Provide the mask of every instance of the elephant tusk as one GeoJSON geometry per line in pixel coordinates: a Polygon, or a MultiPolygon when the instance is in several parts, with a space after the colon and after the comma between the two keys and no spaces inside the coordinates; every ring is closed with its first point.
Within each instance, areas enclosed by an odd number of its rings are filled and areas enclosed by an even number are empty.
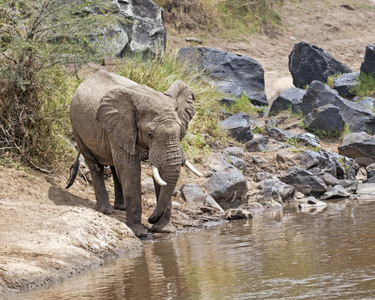
{"type": "Polygon", "coordinates": [[[157,183],[161,186],[165,186],[168,184],[164,181],[163,181],[156,166],[152,165],[152,173],[153,177],[157,183]]]}
{"type": "Polygon", "coordinates": [[[197,176],[202,177],[202,173],[197,170],[190,162],[186,160],[185,162],[185,166],[192,172],[197,175],[197,176]]]}

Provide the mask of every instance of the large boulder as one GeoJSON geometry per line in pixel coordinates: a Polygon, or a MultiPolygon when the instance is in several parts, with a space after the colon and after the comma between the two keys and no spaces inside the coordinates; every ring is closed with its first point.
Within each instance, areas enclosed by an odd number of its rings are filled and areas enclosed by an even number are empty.
{"type": "Polygon", "coordinates": [[[311,83],[312,81],[317,80],[323,82],[327,82],[328,77],[340,73],[351,73],[352,71],[346,66],[338,61],[329,53],[325,50],[314,45],[303,42],[300,42],[294,46],[294,48],[289,56],[289,71],[291,72],[293,79],[293,84],[299,88],[303,88],[311,83]]]}
{"type": "Polygon", "coordinates": [[[307,129],[314,131],[330,133],[339,134],[344,131],[345,123],[343,117],[339,108],[331,104],[329,104],[320,107],[317,109],[309,113],[303,121],[307,129]]]}
{"type": "Polygon", "coordinates": [[[286,172],[278,177],[281,181],[290,185],[294,186],[297,191],[307,195],[322,195],[327,191],[327,187],[323,180],[317,176],[310,172],[301,168],[293,167],[286,172]]]}
{"type": "Polygon", "coordinates": [[[269,111],[269,116],[275,115],[282,111],[287,110],[292,110],[293,113],[298,113],[299,110],[300,112],[300,104],[302,101],[302,99],[306,92],[306,91],[307,90],[294,87],[284,91],[273,101],[269,111]]]}
{"type": "Polygon", "coordinates": [[[375,43],[374,45],[370,45],[366,47],[366,50],[364,62],[361,65],[361,72],[371,75],[374,75],[375,77],[375,43]]]}
{"type": "Polygon", "coordinates": [[[102,37],[96,37],[95,42],[104,54],[119,57],[139,55],[145,59],[155,56],[159,52],[165,51],[166,43],[166,31],[162,21],[163,14],[163,10],[151,0],[114,0],[113,3],[120,19],[115,25],[111,25],[108,29],[103,29],[102,37]]]}
{"type": "Polygon", "coordinates": [[[346,142],[344,139],[344,143],[338,147],[338,150],[341,155],[355,159],[358,164],[363,166],[367,166],[375,162],[375,137],[373,136],[361,140],[357,140],[353,142],[346,142]]]}
{"type": "Polygon", "coordinates": [[[244,94],[253,104],[266,106],[268,103],[264,90],[264,71],[261,65],[252,58],[211,48],[203,47],[187,47],[181,49],[178,54],[179,58],[186,61],[195,66],[207,76],[207,81],[218,87],[218,90],[224,94],[230,95],[236,98],[244,94]]]}
{"type": "Polygon", "coordinates": [[[223,131],[226,130],[236,141],[244,143],[249,141],[254,138],[252,137],[254,136],[252,131],[250,128],[250,120],[249,115],[243,112],[240,113],[232,116],[218,123],[220,129],[223,131]]]}
{"type": "Polygon", "coordinates": [[[314,80],[310,85],[308,90],[302,101],[302,113],[306,115],[318,108],[326,105],[331,104],[339,108],[344,120],[346,124],[348,124],[351,132],[355,132],[362,131],[366,129],[366,123],[373,115],[373,113],[359,104],[345,99],[339,95],[337,91],[331,88],[319,81],[314,80]]]}
{"type": "Polygon", "coordinates": [[[236,208],[244,204],[245,198],[248,191],[247,181],[243,174],[237,169],[232,167],[214,173],[210,178],[205,185],[207,191],[217,202],[224,210],[231,208],[236,208]]]}

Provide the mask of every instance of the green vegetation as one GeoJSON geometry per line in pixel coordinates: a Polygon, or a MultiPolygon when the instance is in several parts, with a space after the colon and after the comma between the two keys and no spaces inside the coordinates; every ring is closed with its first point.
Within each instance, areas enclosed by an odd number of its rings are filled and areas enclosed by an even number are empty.
{"type": "Polygon", "coordinates": [[[35,162],[50,167],[59,159],[63,158],[67,143],[63,137],[69,135],[68,109],[70,98],[78,83],[75,79],[70,78],[64,70],[68,67],[75,69],[78,65],[88,60],[95,60],[99,54],[96,50],[90,38],[95,34],[98,38],[101,34],[99,27],[104,28],[105,24],[111,24],[116,18],[107,14],[111,10],[110,4],[104,4],[98,0],[84,0],[62,3],[56,0],[41,1],[25,0],[20,1],[8,0],[2,0],[0,6],[0,151],[11,150],[14,155],[19,155],[36,168],[35,162]],[[95,7],[95,11],[89,11],[87,7],[95,7]]]}
{"type": "Polygon", "coordinates": [[[229,106],[228,104],[226,107],[227,112],[231,113],[232,114],[237,114],[241,112],[245,112],[246,113],[250,116],[258,116],[258,114],[263,112],[265,108],[259,108],[251,104],[251,100],[242,93],[240,97],[238,97],[234,103],[229,106]]]}
{"type": "Polygon", "coordinates": [[[362,97],[375,97],[375,75],[371,75],[361,72],[358,78],[359,82],[358,85],[355,86],[351,92],[356,95],[362,97]]]}
{"type": "Polygon", "coordinates": [[[331,88],[333,89],[334,87],[334,80],[341,76],[342,74],[339,73],[328,77],[327,80],[326,86],[327,85],[331,88]]]}

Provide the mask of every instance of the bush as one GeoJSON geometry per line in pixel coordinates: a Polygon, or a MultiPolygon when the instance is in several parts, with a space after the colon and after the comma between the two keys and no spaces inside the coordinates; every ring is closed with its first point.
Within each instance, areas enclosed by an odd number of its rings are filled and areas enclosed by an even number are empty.
{"type": "Polygon", "coordinates": [[[15,150],[25,159],[30,162],[34,159],[41,163],[48,163],[51,152],[51,146],[59,144],[58,131],[65,127],[68,119],[68,105],[72,90],[77,85],[65,73],[63,67],[76,65],[95,58],[98,54],[96,50],[91,47],[90,37],[100,34],[100,30],[115,19],[107,15],[111,7],[98,0],[61,1],[57,0],[38,1],[34,0],[2,0],[0,6],[0,150],[15,150]]]}

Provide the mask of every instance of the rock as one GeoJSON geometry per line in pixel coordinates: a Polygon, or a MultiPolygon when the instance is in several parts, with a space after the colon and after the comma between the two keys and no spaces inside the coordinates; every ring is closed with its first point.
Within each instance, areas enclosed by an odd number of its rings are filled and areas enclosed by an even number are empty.
{"type": "Polygon", "coordinates": [[[344,144],[338,147],[339,154],[348,157],[355,159],[356,163],[362,166],[367,166],[375,162],[375,137],[371,136],[373,137],[366,138],[362,140],[350,143],[346,143],[344,138],[344,144]]]}
{"type": "Polygon", "coordinates": [[[329,104],[320,107],[314,110],[307,115],[303,121],[306,127],[310,130],[314,131],[330,133],[335,134],[339,134],[344,131],[345,123],[342,115],[339,108],[331,104],[329,104]]]}
{"type": "Polygon", "coordinates": [[[181,60],[186,60],[191,64],[195,65],[199,71],[203,71],[208,77],[206,81],[217,86],[219,91],[224,94],[230,95],[236,98],[243,94],[255,105],[267,106],[268,102],[264,90],[264,71],[261,65],[253,59],[245,56],[231,53],[211,48],[201,47],[188,47],[180,49],[178,56],[181,60]]]}
{"type": "Polygon", "coordinates": [[[297,113],[300,109],[300,105],[302,101],[302,99],[306,92],[306,91],[307,90],[294,87],[284,91],[273,101],[269,111],[269,115],[272,116],[277,114],[285,110],[292,110],[293,113],[297,113]]]}
{"type": "Polygon", "coordinates": [[[312,81],[317,80],[321,82],[326,83],[329,76],[332,76],[336,74],[351,73],[352,71],[346,66],[335,59],[330,53],[314,45],[303,42],[294,45],[294,48],[289,56],[289,70],[292,74],[294,87],[303,88],[311,83],[312,81]]]}
{"type": "Polygon", "coordinates": [[[207,196],[200,188],[198,184],[194,183],[186,183],[181,186],[181,192],[182,198],[186,201],[184,202],[191,203],[204,204],[206,200],[207,196]]]}
{"type": "Polygon", "coordinates": [[[206,199],[204,203],[204,205],[206,205],[210,207],[212,207],[221,212],[225,212],[224,211],[211,195],[207,195],[206,199]]]}
{"type": "Polygon", "coordinates": [[[145,59],[154,57],[157,53],[164,50],[166,46],[166,31],[163,24],[162,17],[162,9],[151,0],[143,0],[139,1],[129,0],[117,0],[113,1],[121,21],[118,21],[116,26],[103,30],[103,37],[95,37],[95,41],[106,55],[107,54],[119,57],[139,55],[145,59]]]}
{"type": "Polygon", "coordinates": [[[306,195],[322,195],[327,191],[327,187],[323,180],[317,176],[306,170],[296,167],[292,167],[286,172],[278,177],[281,181],[290,185],[294,186],[296,190],[306,195]]]}
{"type": "Polygon", "coordinates": [[[365,58],[363,63],[361,65],[361,72],[371,75],[375,75],[375,44],[373,45],[368,45],[366,48],[365,58]]]}
{"type": "Polygon", "coordinates": [[[288,203],[293,201],[296,189],[292,186],[280,181],[276,179],[267,179],[261,182],[260,187],[262,188],[258,195],[258,202],[262,204],[269,201],[273,200],[280,203],[288,203]]]}
{"type": "Polygon", "coordinates": [[[248,211],[243,209],[229,209],[226,211],[225,218],[227,220],[233,220],[246,219],[250,219],[253,217],[251,213],[251,212],[248,211]]]}
{"type": "Polygon", "coordinates": [[[318,81],[312,81],[310,86],[302,101],[302,112],[304,116],[312,112],[313,110],[326,105],[331,104],[339,108],[344,120],[349,126],[350,132],[357,132],[365,130],[365,124],[368,119],[373,116],[372,112],[364,108],[359,104],[345,99],[338,95],[337,91],[330,88],[326,85],[318,81]]]}
{"type": "Polygon", "coordinates": [[[374,106],[375,98],[369,97],[363,97],[365,98],[360,97],[356,97],[352,100],[354,101],[361,105],[366,109],[371,110],[373,111],[375,107],[374,106]]]}
{"type": "Polygon", "coordinates": [[[258,202],[254,201],[250,202],[249,201],[248,207],[250,211],[255,213],[256,212],[264,211],[264,209],[263,205],[258,202]]]}
{"type": "Polygon", "coordinates": [[[268,137],[262,137],[253,140],[246,143],[246,150],[250,152],[260,152],[267,151],[268,149],[267,145],[268,141],[268,137]]]}
{"type": "Polygon", "coordinates": [[[365,128],[366,132],[373,134],[371,135],[375,134],[375,116],[370,116],[368,120],[366,120],[365,124],[365,128]]]}
{"type": "Polygon", "coordinates": [[[243,149],[239,147],[228,147],[224,149],[223,152],[224,155],[229,156],[243,157],[244,155],[245,154],[243,149]]]}
{"type": "Polygon", "coordinates": [[[321,207],[325,207],[328,205],[324,202],[319,200],[318,201],[315,197],[311,196],[310,197],[301,199],[298,200],[299,206],[302,209],[314,208],[321,207]]]}
{"type": "Polygon", "coordinates": [[[239,142],[243,142],[242,143],[250,141],[254,137],[253,133],[250,128],[250,124],[249,117],[246,113],[242,112],[242,113],[237,114],[230,117],[218,123],[219,126],[222,131],[227,130],[231,136],[239,142]]]}
{"type": "Polygon", "coordinates": [[[350,196],[350,195],[343,186],[339,185],[337,185],[332,188],[329,188],[321,197],[321,199],[325,200],[339,198],[346,198],[350,196]]]}
{"type": "Polygon", "coordinates": [[[207,191],[216,201],[223,209],[236,208],[242,204],[248,191],[247,181],[240,171],[234,168],[227,168],[227,169],[214,173],[210,178],[205,185],[207,191]]]}
{"type": "Polygon", "coordinates": [[[290,139],[295,137],[295,134],[283,129],[276,127],[266,127],[265,130],[265,134],[266,132],[267,136],[281,142],[285,142],[290,139]]]}
{"type": "Polygon", "coordinates": [[[350,193],[355,193],[357,189],[358,185],[357,181],[355,180],[342,180],[338,179],[334,176],[328,173],[323,173],[319,175],[319,176],[329,188],[330,185],[332,187],[338,185],[340,185],[344,187],[346,191],[347,191],[350,193]]]}
{"type": "Polygon", "coordinates": [[[195,37],[187,37],[186,36],[185,41],[194,43],[201,44],[203,43],[203,40],[195,37]]]}
{"type": "Polygon", "coordinates": [[[267,172],[261,171],[262,172],[257,172],[254,176],[253,180],[256,182],[260,182],[266,179],[271,179],[273,178],[272,175],[267,172]]]}
{"type": "Polygon", "coordinates": [[[267,161],[266,159],[258,155],[255,155],[251,157],[251,162],[252,162],[259,165],[266,163],[267,161]]]}
{"type": "Polygon", "coordinates": [[[359,182],[364,182],[367,178],[367,173],[366,168],[362,167],[361,167],[358,171],[356,175],[356,180],[359,182]]]}
{"type": "Polygon", "coordinates": [[[328,163],[327,164],[328,159],[324,156],[318,152],[309,150],[307,150],[295,155],[292,159],[292,160],[294,164],[298,164],[301,168],[308,169],[315,167],[325,168],[326,167],[328,163]]]}
{"type": "Polygon", "coordinates": [[[227,157],[227,158],[229,162],[230,163],[235,167],[240,170],[244,172],[246,172],[247,166],[246,167],[246,162],[242,159],[231,155],[227,157]]]}
{"type": "Polygon", "coordinates": [[[352,98],[355,96],[351,91],[356,84],[358,84],[358,79],[359,73],[346,73],[348,74],[344,74],[333,80],[334,89],[342,96],[346,98],[352,98]]]}
{"type": "Polygon", "coordinates": [[[375,182],[375,163],[371,164],[366,167],[367,177],[366,182],[365,180],[366,184],[368,182],[375,182]]]}
{"type": "Polygon", "coordinates": [[[316,148],[321,148],[321,146],[319,140],[314,134],[310,133],[303,133],[296,135],[294,138],[297,142],[306,146],[310,146],[316,148]]]}

